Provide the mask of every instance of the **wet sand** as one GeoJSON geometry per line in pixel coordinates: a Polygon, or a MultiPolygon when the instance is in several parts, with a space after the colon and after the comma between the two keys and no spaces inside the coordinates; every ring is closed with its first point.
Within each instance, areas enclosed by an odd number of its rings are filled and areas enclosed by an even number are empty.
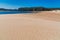
{"type": "Polygon", "coordinates": [[[60,14],[55,13],[51,12],[38,12],[40,13],[30,14],[18,14],[4,15],[0,15],[0,40],[60,40],[60,14]]]}

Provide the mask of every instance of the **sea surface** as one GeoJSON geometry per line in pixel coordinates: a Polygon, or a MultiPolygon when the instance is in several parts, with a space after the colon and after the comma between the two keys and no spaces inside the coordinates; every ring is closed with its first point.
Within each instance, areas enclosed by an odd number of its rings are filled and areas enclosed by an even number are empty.
{"type": "Polygon", "coordinates": [[[0,11],[0,14],[21,14],[32,13],[31,11],[0,11]]]}

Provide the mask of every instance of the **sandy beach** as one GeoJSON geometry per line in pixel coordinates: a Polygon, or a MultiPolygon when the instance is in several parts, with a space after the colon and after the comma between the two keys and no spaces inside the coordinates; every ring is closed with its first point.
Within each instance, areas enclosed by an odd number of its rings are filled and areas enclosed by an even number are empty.
{"type": "Polygon", "coordinates": [[[4,15],[0,15],[0,40],[60,40],[60,14],[59,13],[49,12],[37,12],[39,13],[27,14],[16,14],[4,15]]]}

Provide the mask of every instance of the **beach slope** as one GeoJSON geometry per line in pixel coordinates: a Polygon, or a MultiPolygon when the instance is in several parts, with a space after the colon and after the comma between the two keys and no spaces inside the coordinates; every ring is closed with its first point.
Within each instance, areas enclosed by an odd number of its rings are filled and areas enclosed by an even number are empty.
{"type": "Polygon", "coordinates": [[[38,13],[37,13],[33,14],[35,13],[31,14],[18,14],[4,15],[0,15],[0,40],[60,40],[60,21],[59,17],[60,19],[60,14],[56,14],[48,12],[40,12],[38,13]]]}

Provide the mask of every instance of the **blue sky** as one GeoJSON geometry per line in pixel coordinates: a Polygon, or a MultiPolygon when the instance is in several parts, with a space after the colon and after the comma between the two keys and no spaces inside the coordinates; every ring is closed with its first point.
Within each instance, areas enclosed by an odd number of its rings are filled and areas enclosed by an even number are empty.
{"type": "Polygon", "coordinates": [[[50,8],[54,7],[52,8],[60,8],[60,0],[0,0],[0,8],[13,8],[11,9],[22,7],[31,7],[38,6],[42,6],[50,8]]]}

